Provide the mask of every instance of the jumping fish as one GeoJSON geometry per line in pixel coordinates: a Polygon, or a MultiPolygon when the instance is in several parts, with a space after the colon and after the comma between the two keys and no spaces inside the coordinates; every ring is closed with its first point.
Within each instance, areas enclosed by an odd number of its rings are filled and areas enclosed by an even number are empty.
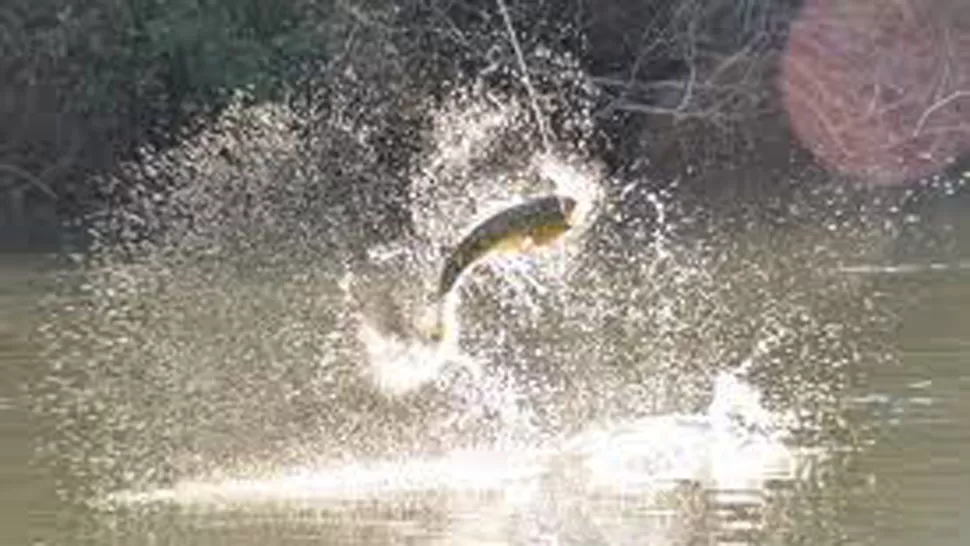
{"type": "Polygon", "coordinates": [[[536,198],[503,210],[479,223],[468,233],[450,253],[439,278],[436,298],[441,300],[452,290],[464,271],[481,259],[491,254],[502,253],[515,254],[550,245],[572,227],[572,216],[577,203],[573,198],[553,195],[536,198]]]}
{"type": "Polygon", "coordinates": [[[464,272],[486,256],[497,254],[516,254],[551,245],[567,232],[575,222],[574,212],[577,204],[576,200],[566,196],[551,195],[531,199],[505,209],[487,218],[475,226],[450,252],[439,277],[436,293],[434,313],[423,329],[428,332],[428,337],[434,341],[439,341],[446,335],[445,301],[448,295],[452,291],[464,272]]]}

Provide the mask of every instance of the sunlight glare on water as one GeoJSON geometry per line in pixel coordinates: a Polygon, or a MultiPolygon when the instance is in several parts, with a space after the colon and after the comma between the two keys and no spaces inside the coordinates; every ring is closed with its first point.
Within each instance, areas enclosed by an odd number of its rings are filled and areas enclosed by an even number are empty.
{"type": "Polygon", "coordinates": [[[731,371],[718,376],[713,401],[705,413],[690,415],[664,415],[592,428],[555,446],[512,445],[458,450],[436,457],[412,457],[396,460],[360,460],[333,468],[291,468],[265,475],[208,481],[184,480],[169,488],[115,493],[104,500],[106,504],[136,505],[158,503],[203,506],[208,510],[231,509],[262,503],[310,503],[322,507],[341,502],[400,498],[404,495],[443,493],[457,495],[489,492],[516,504],[518,510],[542,511],[540,490],[552,483],[567,483],[571,494],[638,495],[644,503],[648,497],[675,490],[682,483],[699,483],[706,487],[758,499],[766,483],[795,480],[816,453],[786,447],[781,418],[764,410],[754,390],[731,371]]]}

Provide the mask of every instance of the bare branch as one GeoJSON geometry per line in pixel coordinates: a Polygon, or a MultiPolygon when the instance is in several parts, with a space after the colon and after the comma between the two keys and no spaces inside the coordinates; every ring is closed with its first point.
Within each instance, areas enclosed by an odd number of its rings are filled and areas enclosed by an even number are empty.
{"type": "Polygon", "coordinates": [[[926,109],[919,119],[913,133],[913,136],[919,136],[929,117],[931,115],[938,110],[945,107],[950,103],[963,97],[970,97],[970,90],[958,90],[938,101],[926,109]]]}
{"type": "Polygon", "coordinates": [[[39,178],[31,173],[17,166],[9,164],[0,164],[0,171],[4,171],[26,181],[31,185],[47,195],[53,199],[57,199],[57,194],[39,178]]]}

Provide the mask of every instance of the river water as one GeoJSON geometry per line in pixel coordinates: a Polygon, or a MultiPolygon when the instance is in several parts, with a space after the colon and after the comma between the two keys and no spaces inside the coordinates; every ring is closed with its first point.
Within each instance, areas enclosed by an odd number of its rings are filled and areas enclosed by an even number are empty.
{"type": "MultiPolygon", "coordinates": [[[[706,210],[634,171],[610,180],[590,157],[518,143],[530,118],[478,100],[436,115],[440,125],[416,162],[409,204],[412,233],[380,246],[359,233],[382,224],[364,214],[379,209],[353,190],[356,177],[336,181],[292,126],[297,118],[281,106],[257,106],[226,118],[248,130],[215,131],[129,172],[130,199],[102,217],[87,260],[38,254],[5,255],[0,263],[0,435],[0,543],[45,545],[536,544],[615,545],[966,544],[967,537],[970,371],[970,228],[965,180],[927,182],[919,193],[849,195],[838,182],[805,187],[789,201],[740,195],[706,210]],[[454,337],[432,347],[409,338],[408,312],[419,311],[446,249],[475,221],[524,197],[553,191],[576,198],[581,221],[560,244],[534,255],[489,260],[463,278],[454,337]],[[226,146],[250,163],[224,160],[226,146]]],[[[339,115],[317,145],[343,145],[339,115]]]]}
{"type": "MultiPolygon", "coordinates": [[[[829,403],[843,406],[842,417],[859,438],[848,451],[831,450],[812,465],[800,465],[772,440],[725,442],[707,436],[716,409],[651,416],[576,436],[564,444],[500,443],[453,450],[446,443],[424,456],[405,449],[350,455],[316,466],[298,464],[299,456],[280,457],[286,462],[275,469],[223,475],[209,473],[200,480],[162,479],[153,485],[119,493],[111,508],[77,502],[78,492],[93,479],[57,473],[103,471],[93,449],[75,451],[72,443],[86,441],[77,431],[94,426],[72,417],[66,401],[44,404],[39,416],[28,386],[52,373],[38,329],[49,323],[51,309],[70,305],[72,296],[63,293],[65,265],[47,254],[5,255],[0,270],[0,359],[3,363],[0,397],[0,477],[0,544],[242,545],[247,544],[836,544],[961,545],[970,540],[970,271],[955,255],[920,256],[919,262],[847,267],[840,275],[867,280],[885,301],[905,301],[888,339],[897,360],[868,359],[865,380],[829,403]],[[57,467],[35,457],[35,449],[51,437],[69,438],[56,444],[71,465],[57,467]],[[586,459],[584,475],[565,461],[586,459]],[[613,440],[597,444],[596,434],[613,440]]],[[[722,376],[723,397],[755,397],[735,378],[722,376]]],[[[219,411],[238,409],[246,420],[254,416],[240,398],[227,399],[219,411]]],[[[183,427],[212,426],[211,417],[189,414],[183,427]]],[[[406,415],[382,425],[408,432],[406,415]]],[[[812,348],[807,345],[789,361],[792,372],[812,348]]],[[[141,430],[148,437],[158,437],[158,421],[141,430]]],[[[131,417],[139,403],[115,410],[131,417]]]]}

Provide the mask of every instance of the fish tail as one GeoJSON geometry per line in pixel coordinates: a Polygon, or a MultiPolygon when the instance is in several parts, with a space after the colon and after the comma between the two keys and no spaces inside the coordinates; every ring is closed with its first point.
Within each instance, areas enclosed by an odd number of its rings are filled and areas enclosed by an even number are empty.
{"type": "Polygon", "coordinates": [[[451,254],[446,262],[439,279],[437,298],[439,301],[443,300],[454,287],[462,273],[474,260],[478,256],[464,248],[461,247],[451,254]]]}
{"type": "Polygon", "coordinates": [[[434,303],[432,308],[429,310],[430,314],[426,316],[422,330],[427,339],[436,343],[440,343],[449,337],[454,328],[454,320],[449,313],[447,307],[447,301],[443,299],[434,303]]]}

